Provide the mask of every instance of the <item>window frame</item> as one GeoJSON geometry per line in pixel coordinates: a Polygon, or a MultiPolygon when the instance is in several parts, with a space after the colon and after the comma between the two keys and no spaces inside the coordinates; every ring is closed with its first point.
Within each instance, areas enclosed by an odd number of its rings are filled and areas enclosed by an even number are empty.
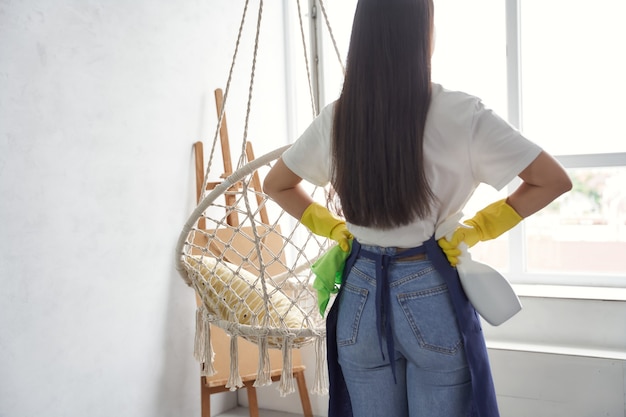
{"type": "MultiPolygon", "coordinates": [[[[505,273],[513,283],[521,284],[581,286],[594,287],[609,287],[626,288],[626,276],[618,274],[578,274],[571,272],[553,273],[526,272],[526,246],[524,222],[522,226],[509,232],[509,272],[505,273]]],[[[523,81],[521,65],[522,56],[521,51],[521,0],[506,0],[505,9],[506,16],[507,74],[507,88],[508,122],[518,129],[523,129],[523,114],[521,85],[523,81]]],[[[556,159],[567,169],[583,168],[626,167],[626,153],[618,152],[616,153],[581,154],[555,155],[556,159]]],[[[508,191],[512,192],[519,183],[519,179],[508,185],[508,191]]]]}

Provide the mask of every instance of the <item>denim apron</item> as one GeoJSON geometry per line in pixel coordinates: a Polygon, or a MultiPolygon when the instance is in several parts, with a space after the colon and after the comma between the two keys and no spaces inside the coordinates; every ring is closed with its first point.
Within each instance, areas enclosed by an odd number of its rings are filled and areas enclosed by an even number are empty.
{"type": "MultiPolygon", "coordinates": [[[[478,315],[462,289],[456,269],[451,266],[435,239],[433,236],[421,246],[409,249],[399,254],[391,256],[361,250],[361,245],[354,239],[352,246],[352,250],[345,264],[343,275],[343,283],[360,255],[375,260],[377,264],[385,267],[376,269],[387,271],[386,264],[394,259],[425,253],[446,282],[462,336],[472,382],[472,405],[469,417],[499,417],[494,386],[491,373],[487,351],[478,315]]],[[[327,335],[327,354],[330,385],[329,417],[353,417],[349,395],[338,359],[337,336],[338,300],[335,300],[328,314],[326,323],[327,335]]],[[[376,303],[386,302],[386,285],[380,285],[386,282],[386,278],[377,272],[377,280],[376,303]]],[[[393,356],[393,341],[390,335],[390,325],[385,323],[388,352],[393,356]]],[[[341,287],[337,297],[341,297],[341,287]]],[[[393,357],[389,358],[393,365],[393,357]]]]}

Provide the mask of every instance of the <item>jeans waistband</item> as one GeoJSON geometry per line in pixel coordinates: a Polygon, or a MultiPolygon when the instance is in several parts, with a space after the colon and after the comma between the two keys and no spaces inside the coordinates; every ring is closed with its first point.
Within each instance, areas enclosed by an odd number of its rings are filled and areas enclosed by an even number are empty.
{"type": "Polygon", "coordinates": [[[358,247],[358,254],[369,259],[375,260],[380,257],[386,258],[387,262],[393,261],[402,262],[427,259],[426,248],[423,244],[417,247],[409,248],[383,247],[371,245],[361,245],[359,242],[358,247]]]}

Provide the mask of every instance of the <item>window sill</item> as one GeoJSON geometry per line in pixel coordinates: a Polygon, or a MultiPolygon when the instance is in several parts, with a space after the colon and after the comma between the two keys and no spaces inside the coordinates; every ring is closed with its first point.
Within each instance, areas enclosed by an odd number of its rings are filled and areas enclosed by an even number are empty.
{"type": "Polygon", "coordinates": [[[626,301],[626,288],[606,287],[577,286],[555,285],[545,285],[539,284],[535,285],[529,284],[513,284],[513,287],[519,297],[550,298],[588,300],[617,301],[626,301]]]}
{"type": "Polygon", "coordinates": [[[559,355],[617,360],[626,361],[626,352],[614,350],[587,348],[564,346],[525,343],[494,341],[486,340],[486,344],[488,349],[520,352],[524,352],[559,355]]]}

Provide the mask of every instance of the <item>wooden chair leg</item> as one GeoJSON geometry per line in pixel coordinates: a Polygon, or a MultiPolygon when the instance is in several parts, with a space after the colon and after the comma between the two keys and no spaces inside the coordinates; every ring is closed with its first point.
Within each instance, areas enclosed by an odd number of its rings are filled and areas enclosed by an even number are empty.
{"type": "MultiPolygon", "coordinates": [[[[313,417],[313,414],[303,369],[293,372],[296,379],[304,417],[313,417]]],[[[212,393],[226,391],[226,388],[216,387],[210,388],[207,384],[206,377],[200,377],[201,387],[201,417],[211,417],[210,397],[212,393]]],[[[250,417],[259,417],[259,408],[256,388],[253,385],[255,381],[244,381],[247,392],[249,407],[249,413],[250,417]]]]}
{"type": "Polygon", "coordinates": [[[200,377],[201,387],[201,417],[211,417],[210,402],[210,391],[206,384],[207,384],[206,377],[200,377]]]}
{"type": "Polygon", "coordinates": [[[253,382],[247,382],[245,384],[247,391],[249,407],[249,411],[250,417],[259,417],[259,410],[256,389],[253,385],[253,382]]]}
{"type": "Polygon", "coordinates": [[[304,371],[296,371],[295,375],[298,387],[301,403],[302,403],[303,413],[305,417],[313,417],[313,414],[305,378],[304,371]]]}

